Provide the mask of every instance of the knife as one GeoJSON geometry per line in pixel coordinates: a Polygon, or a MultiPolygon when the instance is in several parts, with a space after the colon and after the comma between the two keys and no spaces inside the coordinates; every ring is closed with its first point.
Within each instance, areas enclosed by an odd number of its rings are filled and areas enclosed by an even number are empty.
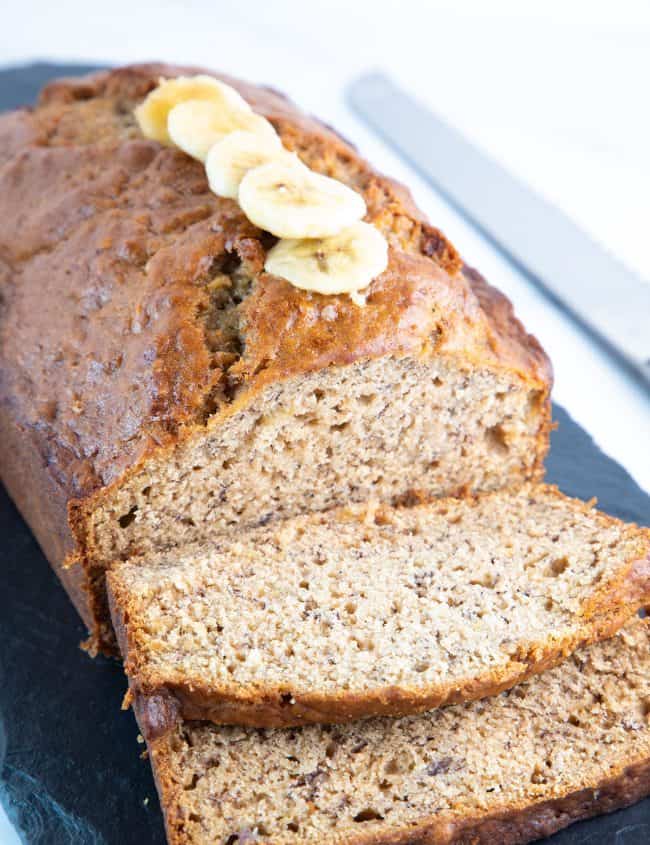
{"type": "Polygon", "coordinates": [[[369,73],[353,82],[348,89],[349,101],[353,108],[376,132],[405,158],[444,198],[467,218],[522,272],[537,285],[633,372],[650,391],[650,286],[627,269],[560,211],[467,141],[462,135],[401,90],[382,73],[369,73]]]}

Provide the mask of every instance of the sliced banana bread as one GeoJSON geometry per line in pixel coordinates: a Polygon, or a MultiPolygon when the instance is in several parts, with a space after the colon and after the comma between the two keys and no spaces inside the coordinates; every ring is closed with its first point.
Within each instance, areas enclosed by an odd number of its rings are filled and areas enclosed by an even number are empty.
{"type": "Polygon", "coordinates": [[[449,500],[408,508],[358,506],[270,525],[239,539],[124,563],[109,572],[109,592],[115,626],[133,693],[172,696],[184,718],[268,727],[420,712],[439,705],[494,694],[549,666],[581,645],[612,634],[650,598],[650,533],[606,516],[548,486],[525,486],[519,491],[487,494],[472,500],[449,500]]]}
{"type": "Polygon", "coordinates": [[[113,646],[103,575],[112,560],[171,547],[219,532],[374,497],[388,502],[421,495],[495,489],[539,475],[548,443],[550,369],[543,351],[514,318],[510,304],[463,263],[452,246],[419,212],[405,189],[378,174],[344,140],[273,91],[228,80],[312,170],[336,178],[364,196],[370,222],[383,233],[390,246],[389,266],[370,286],[364,308],[344,296],[305,292],[263,269],[274,238],[250,223],[234,200],[216,196],[209,188],[202,164],[174,148],[142,137],[133,113],[161,78],[196,72],[186,68],[144,64],[48,85],[35,108],[0,116],[0,287],[0,475],[91,629],[93,646],[113,646]]]}
{"type": "Polygon", "coordinates": [[[497,697],[401,719],[375,719],[342,726],[314,726],[285,730],[258,730],[173,720],[161,700],[138,701],[136,711],[148,744],[171,845],[250,845],[254,843],[388,845],[419,843],[430,845],[518,845],[542,838],[580,819],[628,805],[650,793],[650,633],[646,623],[638,621],[610,640],[579,650],[564,663],[497,697]]]}

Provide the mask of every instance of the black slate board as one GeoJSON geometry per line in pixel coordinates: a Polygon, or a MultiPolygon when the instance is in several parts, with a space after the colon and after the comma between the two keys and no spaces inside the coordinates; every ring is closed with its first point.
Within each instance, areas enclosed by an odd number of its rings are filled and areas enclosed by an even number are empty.
{"type": "MultiPolygon", "coordinates": [[[[162,845],[165,841],[162,822],[149,765],[141,759],[133,715],[119,711],[125,685],[121,668],[116,662],[100,658],[91,661],[78,647],[86,632],[30,533],[4,491],[0,488],[0,781],[0,800],[27,845],[162,845]]],[[[650,525],[650,499],[622,468],[604,454],[562,408],[556,407],[553,413],[560,426],[553,435],[547,477],[568,494],[587,499],[597,495],[601,509],[624,519],[650,525]]],[[[637,845],[650,842],[650,798],[629,809],[573,826],[548,840],[549,845],[637,845]]],[[[0,110],[31,102],[40,86],[50,77],[83,72],[79,67],[37,65],[0,72],[0,110]]]]}

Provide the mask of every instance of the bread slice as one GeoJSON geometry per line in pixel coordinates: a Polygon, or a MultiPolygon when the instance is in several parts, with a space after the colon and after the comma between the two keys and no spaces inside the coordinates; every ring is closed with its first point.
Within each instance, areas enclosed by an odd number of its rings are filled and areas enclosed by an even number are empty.
{"type": "Polygon", "coordinates": [[[579,645],[613,634],[641,605],[650,601],[650,533],[606,516],[548,486],[526,486],[520,490],[409,508],[354,507],[268,526],[231,541],[129,562],[112,569],[108,580],[114,621],[133,693],[173,696],[184,718],[267,727],[338,721],[383,714],[400,715],[496,693],[557,662],[579,645]]]}
{"type": "Polygon", "coordinates": [[[165,721],[165,703],[154,698],[136,703],[140,727],[147,739],[171,845],[248,845],[252,842],[294,845],[309,843],[348,845],[450,845],[454,844],[515,845],[542,838],[580,819],[628,805],[650,793],[650,632],[647,624],[639,620],[609,640],[581,649],[564,663],[495,698],[455,706],[397,720],[384,718],[340,726],[311,726],[286,730],[257,730],[238,727],[217,728],[209,723],[165,721]]]}
{"type": "Polygon", "coordinates": [[[325,296],[303,291],[263,270],[273,238],[250,223],[235,202],[210,192],[202,164],[173,148],[142,138],[132,113],[161,78],[197,73],[197,69],[141,64],[47,85],[35,108],[0,116],[3,165],[0,172],[0,475],[91,630],[91,646],[110,650],[114,643],[106,601],[104,572],[112,561],[279,519],[374,497],[389,502],[420,496],[495,489],[540,476],[548,444],[551,370],[543,350],[515,318],[509,302],[462,262],[455,249],[415,206],[406,190],[375,171],[338,135],[271,90],[228,79],[311,169],[337,178],[363,195],[371,221],[390,243],[389,268],[371,283],[363,309],[344,295],[325,296]]]}

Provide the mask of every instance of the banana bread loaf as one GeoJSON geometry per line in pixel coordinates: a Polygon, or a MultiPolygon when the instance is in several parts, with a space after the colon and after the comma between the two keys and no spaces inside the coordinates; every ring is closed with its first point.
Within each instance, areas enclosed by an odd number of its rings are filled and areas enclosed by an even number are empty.
{"type": "Polygon", "coordinates": [[[650,793],[650,632],[646,623],[639,620],[613,638],[574,653],[566,662],[495,698],[445,708],[397,720],[384,718],[338,726],[267,730],[215,726],[204,722],[177,722],[162,700],[138,701],[139,723],[146,737],[164,812],[170,845],[250,845],[255,842],[277,845],[305,843],[371,845],[454,845],[517,845],[545,837],[577,820],[625,806],[650,793]]]}
{"type": "Polygon", "coordinates": [[[0,470],[3,481],[62,579],[91,632],[91,647],[114,648],[105,592],[105,570],[114,560],[168,548],[231,529],[370,498],[391,502],[426,496],[490,490],[539,477],[548,442],[550,369],[543,351],[514,318],[510,304],[463,263],[452,246],[417,210],[405,189],[373,171],[344,140],[273,91],[229,80],[312,170],[335,177],[364,195],[370,221],[385,235],[390,247],[388,269],[372,282],[364,308],[344,297],[307,293],[263,271],[265,256],[276,240],[249,223],[236,202],[210,193],[201,162],[141,135],[132,112],[161,78],[196,71],[148,64],[53,83],[45,88],[36,107],[0,116],[0,470]]]}
{"type": "Polygon", "coordinates": [[[275,728],[310,722],[342,722],[361,717],[416,713],[448,703],[492,695],[550,666],[581,645],[612,634],[650,599],[650,531],[623,524],[544,485],[526,486],[516,493],[504,492],[401,509],[359,506],[295,519],[254,530],[235,542],[206,545],[114,567],[107,576],[112,613],[132,692],[137,695],[171,695],[184,718],[275,728]]]}

